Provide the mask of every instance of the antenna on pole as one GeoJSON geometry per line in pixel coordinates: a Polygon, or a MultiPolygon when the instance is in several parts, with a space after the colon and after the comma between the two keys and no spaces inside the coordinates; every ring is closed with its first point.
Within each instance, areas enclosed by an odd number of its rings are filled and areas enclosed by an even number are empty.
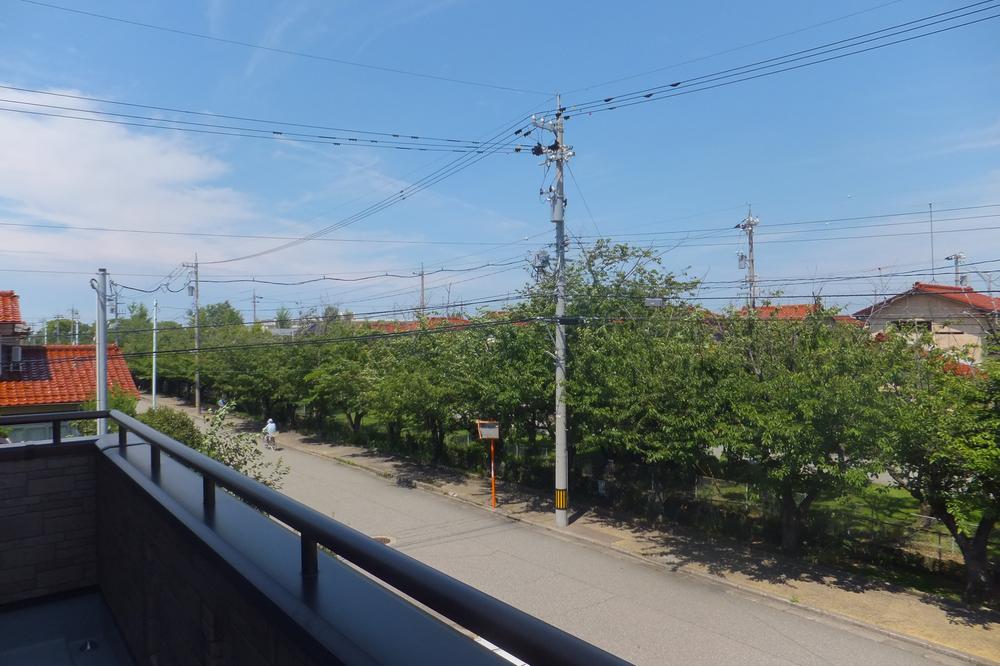
{"type": "Polygon", "coordinates": [[[747,273],[746,282],[748,286],[748,307],[752,310],[756,308],[757,290],[757,276],[755,270],[754,235],[755,228],[759,223],[759,219],[752,215],[752,207],[748,203],[748,212],[746,218],[739,224],[735,228],[741,229],[746,233],[748,242],[748,251],[745,255],[741,252],[739,256],[740,260],[740,268],[746,268],[747,273]]]}

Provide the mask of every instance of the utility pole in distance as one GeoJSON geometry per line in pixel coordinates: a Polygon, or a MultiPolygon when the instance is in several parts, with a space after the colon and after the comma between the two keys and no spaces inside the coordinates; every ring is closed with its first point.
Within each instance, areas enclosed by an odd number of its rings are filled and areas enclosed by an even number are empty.
{"type": "Polygon", "coordinates": [[[153,301],[152,332],[152,369],[151,367],[152,383],[151,387],[152,395],[152,406],[155,410],[157,406],[157,355],[158,333],[158,303],[155,298],[153,301]]]}
{"type": "Polygon", "coordinates": [[[195,350],[194,391],[194,400],[197,414],[201,412],[200,406],[201,402],[200,385],[200,316],[199,293],[199,285],[198,262],[197,253],[195,253],[195,259],[193,264],[183,264],[187,267],[193,269],[193,281],[189,285],[189,295],[193,296],[194,300],[194,346],[195,350]]]}
{"type": "Polygon", "coordinates": [[[756,290],[757,281],[757,276],[755,270],[754,235],[755,228],[759,223],[759,219],[751,215],[751,210],[748,206],[748,213],[746,218],[739,224],[736,227],[746,232],[748,243],[748,255],[740,254],[741,269],[746,261],[747,277],[746,279],[749,291],[748,298],[749,309],[753,311],[756,307],[757,289],[756,290]]]}
{"type": "Polygon", "coordinates": [[[565,145],[563,109],[561,105],[561,98],[557,94],[555,117],[550,120],[532,117],[532,123],[535,127],[552,132],[555,136],[554,144],[543,146],[539,143],[532,149],[532,154],[545,157],[544,165],[555,163],[555,178],[547,196],[551,204],[551,221],[555,225],[556,245],[555,369],[555,493],[554,498],[556,527],[568,527],[568,455],[565,389],[566,349],[565,314],[565,223],[564,164],[574,154],[571,147],[565,145]]]}
{"type": "Polygon", "coordinates": [[[954,262],[954,286],[960,286],[960,262],[966,258],[965,254],[961,252],[956,253],[946,257],[945,260],[954,262]]]}

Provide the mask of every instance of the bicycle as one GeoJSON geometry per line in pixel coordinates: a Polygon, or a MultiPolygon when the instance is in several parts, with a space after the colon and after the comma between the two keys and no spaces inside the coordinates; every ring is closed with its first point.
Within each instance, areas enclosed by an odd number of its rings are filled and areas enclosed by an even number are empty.
{"type": "Polygon", "coordinates": [[[263,438],[265,448],[268,448],[273,450],[277,450],[276,440],[273,434],[268,433],[264,433],[263,438]]]}

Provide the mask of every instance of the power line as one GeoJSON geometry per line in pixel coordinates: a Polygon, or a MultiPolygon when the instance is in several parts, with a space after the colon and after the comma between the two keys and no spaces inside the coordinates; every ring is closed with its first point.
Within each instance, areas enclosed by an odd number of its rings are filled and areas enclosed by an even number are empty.
{"type": "Polygon", "coordinates": [[[482,144],[482,150],[455,159],[444,166],[403,188],[400,192],[384,198],[362,210],[303,237],[260,251],[227,259],[203,262],[205,264],[214,264],[229,263],[254,258],[293,247],[320,237],[365,219],[414,195],[469,167],[488,156],[513,144],[523,131],[519,129],[527,118],[525,116],[506,126],[482,144]]]}
{"type": "MultiPolygon", "coordinates": [[[[118,233],[188,237],[197,237],[258,240],[298,240],[299,236],[265,235],[183,231],[150,230],[115,227],[106,227],[37,223],[13,222],[0,222],[0,226],[23,228],[32,228],[109,233],[118,233]]],[[[494,246],[509,244],[486,241],[413,240],[393,239],[339,238],[317,238],[312,240],[324,242],[400,245],[482,246],[494,246]]]]}
{"type": "Polygon", "coordinates": [[[570,94],[581,92],[608,85],[646,76],[685,65],[699,62],[756,46],[813,29],[841,21],[884,8],[896,4],[904,0],[891,0],[875,6],[785,32],[738,46],[656,68],[635,74],[629,75],[579,88],[568,91],[564,94],[570,94]]]}
{"type": "MultiPolygon", "coordinates": [[[[285,141],[346,147],[360,147],[422,152],[477,153],[484,150],[478,146],[456,147],[434,144],[411,144],[401,145],[373,140],[362,141],[343,137],[325,137],[321,135],[314,135],[318,138],[310,138],[298,133],[272,131],[264,134],[252,134],[247,132],[268,132],[251,128],[242,128],[246,131],[222,131],[226,127],[199,123],[186,123],[202,125],[202,127],[177,127],[160,124],[146,123],[71,115],[6,107],[0,107],[0,112],[12,113],[129,127],[135,127],[211,135],[275,141],[285,141]],[[207,129],[207,127],[218,127],[223,129],[207,129]]],[[[491,152],[518,153],[523,149],[512,143],[491,152]]],[[[163,122],[183,123],[187,121],[177,121],[163,120],[163,122]]],[[[13,102],[19,104],[34,104],[29,102],[13,102]]],[[[103,113],[94,111],[85,111],[89,113],[103,113]]]]}
{"type": "MultiPolygon", "coordinates": [[[[871,39],[856,41],[864,37],[892,30],[993,2],[995,0],[985,0],[977,3],[846,39],[746,65],[641,90],[629,92],[568,106],[562,109],[567,115],[590,114],[618,109],[674,97],[713,89],[827,62],[911,41],[998,18],[1000,14],[970,20],[965,22],[835,55],[784,67],[783,65],[854,47],[921,29],[981,12],[996,9],[994,5],[871,39]],[[824,51],[820,49],[851,41],[855,42],[824,51]],[[808,55],[798,55],[813,52],[808,55]]],[[[557,112],[554,108],[546,113],[557,112]]]]}
{"type": "MultiPolygon", "coordinates": [[[[0,84],[0,89],[98,103],[212,118],[250,122],[271,125],[351,133],[360,135],[379,136],[404,140],[415,140],[477,144],[482,142],[473,140],[414,135],[408,132],[390,132],[352,129],[333,126],[284,121],[185,109],[148,104],[135,103],[68,93],[42,90],[0,84]]],[[[71,108],[72,110],[118,115],[113,113],[71,108]]],[[[28,102],[16,100],[3,100],[27,104],[28,102]]]]}
{"type": "Polygon", "coordinates": [[[57,5],[37,0],[19,0],[26,4],[132,26],[242,47],[268,52],[372,70],[445,82],[512,92],[540,95],[550,94],[540,91],[430,74],[396,68],[365,63],[305,52],[262,45],[244,41],[219,37],[187,30],[159,25],[57,5]]]}

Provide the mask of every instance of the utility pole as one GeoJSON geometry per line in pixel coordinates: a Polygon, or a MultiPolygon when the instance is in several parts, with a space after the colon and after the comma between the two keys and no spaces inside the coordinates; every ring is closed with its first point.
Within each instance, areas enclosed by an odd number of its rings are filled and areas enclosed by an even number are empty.
{"type": "Polygon", "coordinates": [[[552,132],[555,136],[554,143],[546,147],[538,143],[531,151],[536,156],[545,156],[545,165],[555,163],[555,178],[548,195],[551,206],[551,221],[555,225],[556,245],[556,265],[555,350],[555,491],[554,498],[556,527],[568,527],[568,471],[567,419],[565,395],[566,345],[565,318],[565,223],[564,164],[574,154],[571,147],[565,145],[563,109],[561,105],[561,97],[557,94],[555,116],[552,120],[532,117],[532,123],[535,127],[552,132]]]}
{"type": "Polygon", "coordinates": [[[151,387],[152,395],[152,407],[155,409],[157,405],[157,353],[158,331],[158,302],[154,298],[153,305],[152,322],[153,326],[152,337],[152,383],[151,387]]]}
{"type": "Polygon", "coordinates": [[[966,258],[965,254],[960,251],[945,258],[946,261],[954,261],[954,286],[960,286],[960,262],[966,258]]]}
{"type": "Polygon", "coordinates": [[[43,345],[47,345],[48,343],[48,329],[47,320],[43,320],[43,345]]]}
{"type": "Polygon", "coordinates": [[[255,289],[253,289],[252,294],[252,321],[255,325],[257,322],[257,304],[258,300],[262,298],[256,295],[255,289]]]}
{"type": "MultiPolygon", "coordinates": [[[[108,410],[107,391],[107,296],[108,276],[106,268],[100,268],[98,278],[91,281],[91,285],[97,293],[97,313],[95,338],[96,366],[96,398],[98,410],[108,410]]],[[[107,434],[107,420],[100,417],[97,421],[97,437],[107,434]]]]}
{"type": "Polygon", "coordinates": [[[195,349],[194,392],[194,400],[197,414],[201,412],[200,375],[200,317],[199,294],[199,283],[198,262],[197,253],[195,253],[195,259],[193,264],[185,264],[186,267],[193,269],[193,284],[189,283],[189,295],[193,296],[194,300],[194,345],[195,349]]]}
{"type": "Polygon", "coordinates": [[[420,300],[419,309],[421,317],[425,316],[426,301],[425,298],[425,274],[423,262],[422,261],[420,271],[420,300]]]}
{"type": "Polygon", "coordinates": [[[73,345],[78,347],[79,343],[79,313],[74,306],[71,310],[73,321],[73,345]]]}
{"type": "Polygon", "coordinates": [[[749,206],[747,217],[735,227],[741,229],[746,232],[748,243],[748,254],[744,255],[740,252],[740,262],[742,268],[745,261],[747,271],[748,299],[749,310],[754,310],[756,307],[757,289],[757,277],[755,269],[754,236],[755,227],[759,224],[759,219],[752,215],[752,210],[749,206]]]}
{"type": "Polygon", "coordinates": [[[930,239],[931,261],[931,271],[932,283],[936,278],[936,261],[935,257],[934,234],[933,203],[928,203],[929,211],[930,239]]]}

